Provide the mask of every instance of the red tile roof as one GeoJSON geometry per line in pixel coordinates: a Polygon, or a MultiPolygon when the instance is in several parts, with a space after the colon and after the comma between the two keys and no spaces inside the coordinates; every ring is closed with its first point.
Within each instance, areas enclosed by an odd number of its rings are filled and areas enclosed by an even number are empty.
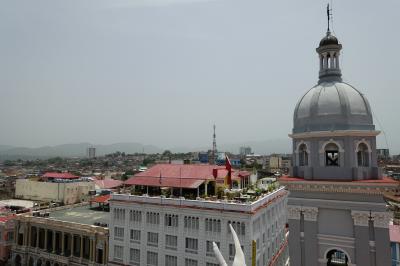
{"type": "Polygon", "coordinates": [[[390,241],[393,242],[400,243],[400,226],[398,225],[389,225],[389,227],[390,241]]]}
{"type": "Polygon", "coordinates": [[[94,180],[95,184],[96,185],[102,189],[110,189],[119,187],[123,185],[123,182],[119,180],[111,179],[105,179],[103,180],[94,180]]]}
{"type": "MultiPolygon", "coordinates": [[[[214,169],[217,169],[217,180],[224,180],[228,173],[225,166],[209,165],[204,164],[200,165],[172,164],[158,164],[145,171],[137,174],[136,174],[124,183],[128,185],[139,185],[165,187],[197,188],[200,185],[207,180],[215,180],[213,173],[214,169]]],[[[232,175],[232,180],[240,179],[240,177],[246,177],[250,175],[247,171],[237,171],[233,170],[232,175]]]]}
{"type": "Polygon", "coordinates": [[[111,194],[106,194],[108,195],[104,195],[98,196],[92,199],[91,202],[100,203],[108,203],[109,199],[111,198],[111,194]]]}
{"type": "Polygon", "coordinates": [[[130,185],[142,185],[146,186],[165,187],[186,188],[196,188],[202,184],[205,180],[201,180],[190,178],[164,178],[142,177],[133,177],[131,178],[125,182],[125,184],[130,185]]]}
{"type": "Polygon", "coordinates": [[[78,176],[76,176],[70,173],[64,173],[52,172],[48,172],[46,173],[42,176],[46,178],[63,179],[76,179],[80,177],[78,176]]]}

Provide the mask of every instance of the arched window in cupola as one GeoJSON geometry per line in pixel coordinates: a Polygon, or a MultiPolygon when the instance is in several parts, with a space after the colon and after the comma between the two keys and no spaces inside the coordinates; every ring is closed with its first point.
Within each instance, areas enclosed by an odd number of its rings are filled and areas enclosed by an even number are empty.
{"type": "Polygon", "coordinates": [[[357,148],[357,162],[359,167],[368,167],[369,165],[369,151],[368,146],[364,143],[360,143],[357,148]]]}
{"type": "Polygon", "coordinates": [[[328,166],[340,166],[339,159],[339,147],[334,143],[330,143],[325,146],[325,165],[328,166]]]}
{"type": "Polygon", "coordinates": [[[308,166],[308,159],[309,161],[308,154],[307,145],[303,143],[299,147],[299,166],[308,166]]]}

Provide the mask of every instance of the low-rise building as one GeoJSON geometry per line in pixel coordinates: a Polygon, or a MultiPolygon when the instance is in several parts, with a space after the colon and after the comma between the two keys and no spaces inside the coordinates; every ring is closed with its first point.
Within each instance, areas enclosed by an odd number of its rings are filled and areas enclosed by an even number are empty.
{"type": "Polygon", "coordinates": [[[73,204],[88,200],[88,195],[90,191],[95,189],[95,184],[90,181],[85,181],[77,179],[71,180],[59,179],[51,181],[45,181],[26,179],[18,179],[16,183],[16,189],[15,196],[16,198],[33,200],[38,201],[49,201],[56,202],[64,204],[73,204]]]}
{"type": "Polygon", "coordinates": [[[93,209],[86,205],[79,204],[72,207],[63,206],[49,212],[44,211],[18,215],[15,220],[15,243],[12,250],[12,265],[19,266],[25,265],[32,266],[39,266],[94,265],[98,266],[103,265],[107,265],[108,239],[108,233],[109,213],[105,212],[100,209],[93,209]]]}

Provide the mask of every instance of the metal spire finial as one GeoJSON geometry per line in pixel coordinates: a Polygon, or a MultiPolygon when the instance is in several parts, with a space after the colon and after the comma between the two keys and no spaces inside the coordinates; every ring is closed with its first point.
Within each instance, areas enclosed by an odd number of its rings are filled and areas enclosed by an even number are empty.
{"type": "Polygon", "coordinates": [[[332,9],[329,8],[329,2],[327,5],[327,11],[328,25],[327,32],[330,33],[330,21],[332,17],[332,9]]]}

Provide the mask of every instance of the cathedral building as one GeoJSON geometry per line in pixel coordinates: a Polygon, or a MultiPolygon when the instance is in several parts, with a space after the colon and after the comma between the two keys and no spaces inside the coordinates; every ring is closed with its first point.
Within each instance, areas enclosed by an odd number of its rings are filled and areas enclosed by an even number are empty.
{"type": "Polygon", "coordinates": [[[351,85],[341,80],[340,55],[342,44],[330,31],[329,26],[316,51],[319,57],[319,82],[302,96],[295,108],[293,132],[289,135],[293,141],[293,166],[289,176],[280,178],[280,182],[290,191],[288,207],[290,261],[292,266],[316,266],[329,265],[376,266],[391,265],[389,232],[388,228],[391,216],[387,209],[382,194],[395,188],[397,182],[382,176],[377,164],[376,137],[379,133],[374,126],[371,108],[365,95],[351,85]]]}

